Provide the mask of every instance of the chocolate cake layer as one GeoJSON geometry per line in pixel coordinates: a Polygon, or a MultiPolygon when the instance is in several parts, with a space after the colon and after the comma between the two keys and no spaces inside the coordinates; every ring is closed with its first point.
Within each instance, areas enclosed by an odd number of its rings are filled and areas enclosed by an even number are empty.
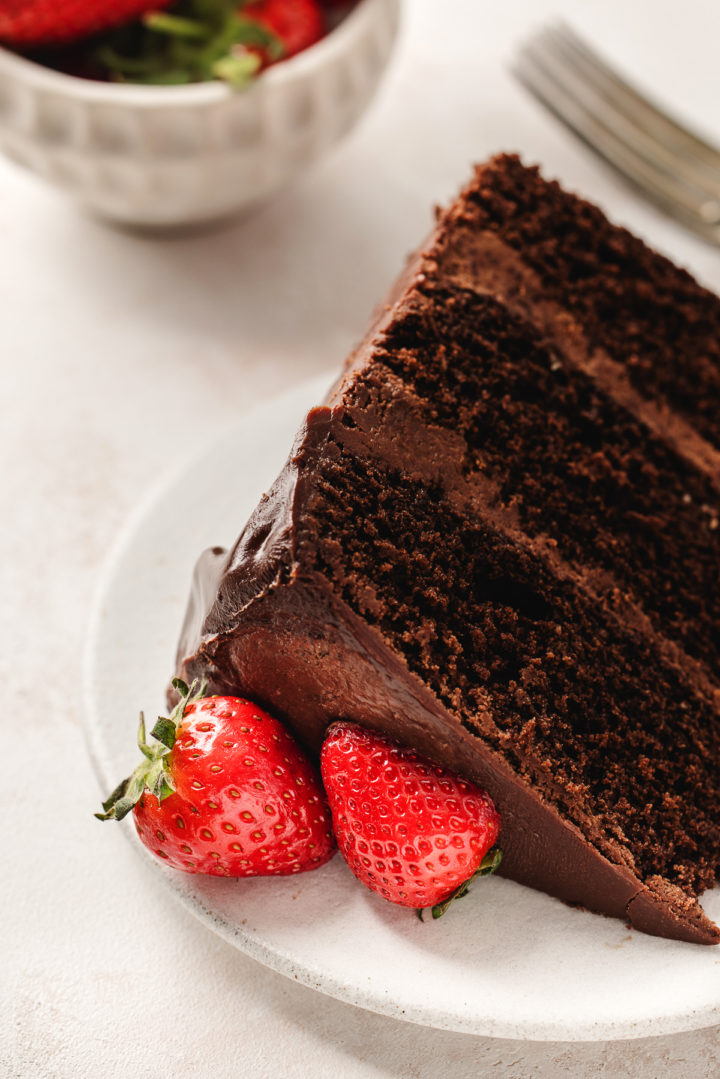
{"type": "Polygon", "coordinates": [[[695,898],[714,882],[720,855],[717,762],[720,751],[719,461],[713,401],[720,405],[717,340],[709,332],[720,325],[720,301],[597,211],[505,156],[482,167],[404,274],[325,406],[311,412],[285,469],[229,554],[215,548],[201,559],[177,659],[183,677],[208,676],[214,691],[246,693],[284,718],[308,746],[317,751],[327,725],[340,717],[382,729],[482,783],[502,813],[503,870],[513,878],[660,935],[711,944],[720,938],[695,898]]]}

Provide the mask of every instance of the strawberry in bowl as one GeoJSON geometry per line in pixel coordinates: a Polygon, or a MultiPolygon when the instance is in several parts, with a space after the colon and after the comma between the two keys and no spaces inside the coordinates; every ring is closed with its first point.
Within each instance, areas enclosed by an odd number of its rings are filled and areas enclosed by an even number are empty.
{"type": "Polygon", "coordinates": [[[168,6],[173,0],[65,0],[0,0],[0,41],[14,48],[24,49],[76,41],[111,27],[130,22],[149,12],[168,6]]]}

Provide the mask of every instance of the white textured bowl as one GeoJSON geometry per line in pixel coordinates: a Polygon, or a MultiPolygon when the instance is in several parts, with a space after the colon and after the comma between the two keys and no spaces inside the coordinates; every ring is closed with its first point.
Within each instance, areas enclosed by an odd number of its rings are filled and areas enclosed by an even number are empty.
{"type": "Polygon", "coordinates": [[[102,216],[128,225],[171,226],[202,222],[228,215],[267,198],[315,161],[354,126],[371,99],[389,59],[397,30],[400,0],[363,0],[327,37],[304,52],[267,70],[248,91],[235,91],[219,81],[172,88],[100,83],[55,72],[0,48],[0,149],[10,158],[47,179],[102,216]]]}

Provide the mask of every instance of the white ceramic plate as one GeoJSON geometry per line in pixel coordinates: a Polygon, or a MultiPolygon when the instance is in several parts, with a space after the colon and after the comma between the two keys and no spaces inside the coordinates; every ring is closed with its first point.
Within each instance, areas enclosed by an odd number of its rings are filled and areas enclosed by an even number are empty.
{"type": "MultiPolygon", "coordinates": [[[[322,869],[294,878],[238,881],[187,876],[166,868],[147,854],[169,887],[200,920],[238,948],[276,970],[332,996],[372,1010],[426,1025],[505,1038],[544,1040],[597,1040],[666,1034],[720,1023],[720,949],[660,940],[629,931],[622,923],[569,908],[554,899],[499,878],[485,879],[441,921],[421,924],[412,912],[386,903],[356,882],[339,856],[322,869]]],[[[100,589],[88,645],[86,679],[87,730],[92,756],[105,792],[135,765],[135,717],[139,708],[164,710],[164,688],[173,670],[174,651],[195,559],[206,545],[232,543],[258,499],[280,469],[305,410],[324,396],[327,380],[307,382],[288,395],[250,413],[198,461],[183,469],[135,515],[111,558],[100,589]]],[[[711,916],[720,919],[720,889],[704,901],[711,916]]],[[[144,852],[129,821],[123,826],[139,850],[144,852]]]]}

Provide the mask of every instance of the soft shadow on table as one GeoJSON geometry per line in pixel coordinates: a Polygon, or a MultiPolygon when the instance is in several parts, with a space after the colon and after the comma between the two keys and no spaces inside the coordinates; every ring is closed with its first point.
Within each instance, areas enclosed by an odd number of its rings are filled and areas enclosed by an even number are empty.
{"type": "Polygon", "coordinates": [[[294,986],[276,999],[275,1007],[284,1012],[287,1021],[314,1033],[315,1038],[342,1048],[348,1060],[348,1075],[351,1061],[375,1067],[378,1075],[392,1079],[433,1079],[446,1074],[458,1079],[555,1079],[561,1075],[578,1079],[605,1074],[615,1079],[648,1079],[662,1075],[664,1079],[707,1079],[717,1076],[720,1065],[719,1028],[633,1042],[560,1043],[524,1042],[486,1038],[426,1028],[367,1013],[313,993],[304,987],[294,986]]]}
{"type": "Polygon", "coordinates": [[[178,378],[186,363],[198,364],[198,351],[219,349],[237,361],[238,368],[246,369],[275,356],[296,357],[299,377],[331,365],[338,367],[362,331],[376,303],[383,297],[411,248],[433,224],[426,195],[407,193],[392,175],[368,176],[353,172],[349,181],[331,164],[300,180],[296,186],[242,216],[219,223],[217,227],[164,235],[113,229],[73,208],[46,238],[44,257],[55,260],[69,286],[85,296],[88,307],[112,324],[115,295],[130,298],[139,323],[160,340],[169,333],[185,338],[189,346],[176,352],[178,378]]]}

